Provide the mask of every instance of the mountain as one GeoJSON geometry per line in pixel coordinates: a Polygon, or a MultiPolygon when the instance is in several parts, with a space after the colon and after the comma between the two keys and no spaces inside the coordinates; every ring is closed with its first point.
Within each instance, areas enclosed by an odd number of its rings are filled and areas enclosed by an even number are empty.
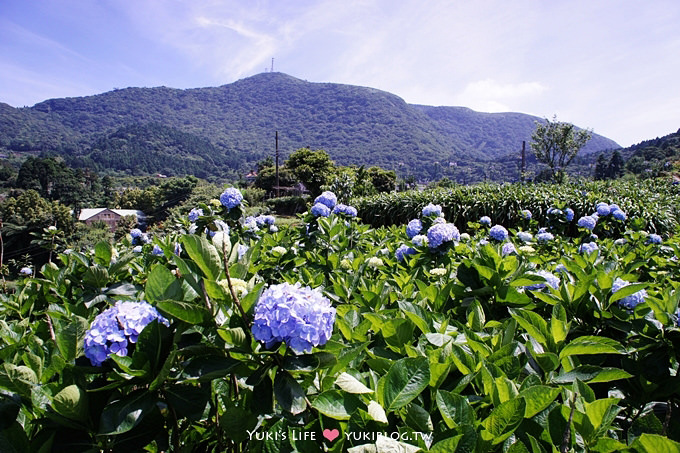
{"type": "MultiPolygon", "coordinates": [[[[36,151],[60,155],[72,165],[108,169],[136,174],[142,172],[200,173],[207,176],[224,177],[245,171],[262,158],[273,154],[275,130],[279,132],[282,155],[303,147],[326,150],[338,164],[377,165],[387,169],[399,169],[420,178],[436,177],[439,163],[474,167],[518,150],[523,140],[529,141],[538,117],[517,113],[481,113],[460,107],[434,107],[408,104],[397,96],[377,89],[332,83],[311,83],[280,73],[262,73],[224,86],[181,90],[164,87],[119,89],[93,96],[47,100],[30,107],[16,108],[0,103],[0,151],[36,151]]],[[[591,152],[619,147],[615,142],[595,134],[586,150],[591,152]]]]}

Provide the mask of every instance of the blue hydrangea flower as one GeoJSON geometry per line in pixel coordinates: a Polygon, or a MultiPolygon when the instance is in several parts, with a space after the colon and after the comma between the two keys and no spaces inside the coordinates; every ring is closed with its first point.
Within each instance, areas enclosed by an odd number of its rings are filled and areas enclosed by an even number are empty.
{"type": "Polygon", "coordinates": [[[288,347],[298,354],[311,352],[313,347],[325,344],[332,335],[336,312],[327,298],[322,295],[320,291],[296,284],[283,283],[276,285],[272,285],[262,293],[254,309],[254,319],[252,330],[254,338],[258,341],[264,342],[266,347],[270,347],[280,342],[285,342],[288,347]]]}
{"type": "Polygon", "coordinates": [[[142,251],[142,246],[140,245],[138,245],[134,247],[132,251],[135,253],[141,253],[142,251]]]}
{"type": "Polygon", "coordinates": [[[174,253],[176,256],[180,256],[182,252],[182,248],[180,243],[179,242],[175,242],[174,247],[174,253]]]}
{"type": "Polygon", "coordinates": [[[406,227],[406,233],[408,238],[411,239],[417,235],[422,231],[423,225],[422,227],[422,222],[418,219],[414,219],[410,221],[409,222],[406,227]]]}
{"type": "Polygon", "coordinates": [[[662,239],[660,235],[652,233],[652,234],[649,235],[647,242],[649,244],[660,244],[662,243],[662,239]]]}
{"type": "Polygon", "coordinates": [[[624,221],[627,219],[627,216],[625,212],[619,209],[615,209],[611,211],[611,215],[617,220],[624,221]]]}
{"type": "Polygon", "coordinates": [[[531,285],[523,287],[527,290],[536,290],[544,288],[548,285],[549,286],[554,289],[558,288],[560,283],[560,279],[556,276],[548,271],[544,270],[539,270],[533,274],[542,277],[547,281],[544,283],[538,283],[531,285]]]}
{"type": "Polygon", "coordinates": [[[24,275],[32,275],[33,272],[31,268],[29,267],[22,267],[19,272],[24,275]]]}
{"type": "Polygon", "coordinates": [[[404,244],[403,244],[399,246],[395,252],[395,255],[398,261],[400,262],[404,261],[405,257],[416,253],[416,250],[404,244]]]}
{"type": "Polygon", "coordinates": [[[426,235],[418,234],[420,235],[417,235],[413,236],[412,241],[413,244],[418,247],[422,247],[427,245],[428,244],[428,240],[426,235]]]}
{"type": "Polygon", "coordinates": [[[237,251],[238,255],[238,259],[240,260],[245,254],[248,251],[249,247],[245,245],[239,243],[237,251]]]}
{"type": "Polygon", "coordinates": [[[110,307],[95,318],[90,327],[86,332],[84,342],[84,349],[85,355],[91,362],[93,366],[100,366],[110,355],[127,356],[129,345],[137,342],[138,337],[146,325],[157,319],[157,320],[169,327],[169,321],[159,314],[154,307],[143,301],[138,302],[118,301],[114,307],[110,307]]]}
{"type": "Polygon", "coordinates": [[[546,232],[539,233],[536,235],[536,239],[539,243],[543,243],[548,242],[554,240],[554,236],[552,233],[545,231],[546,232]]]}
{"type": "Polygon", "coordinates": [[[483,216],[479,219],[479,223],[483,225],[489,225],[491,224],[491,220],[489,216],[483,216]]]}
{"type": "Polygon", "coordinates": [[[503,244],[502,249],[502,254],[503,256],[508,255],[513,253],[517,253],[517,252],[514,245],[510,242],[507,242],[503,244]]]}
{"type": "Polygon", "coordinates": [[[442,215],[442,209],[441,205],[435,205],[431,203],[427,204],[422,210],[422,216],[436,216],[438,217],[442,215]]]}
{"type": "Polygon", "coordinates": [[[332,213],[337,214],[341,214],[350,217],[356,217],[358,213],[357,212],[356,208],[353,207],[348,205],[342,204],[337,204],[333,209],[332,213]]]}
{"type": "Polygon", "coordinates": [[[317,203],[312,206],[310,213],[316,217],[328,217],[330,214],[330,208],[325,204],[321,203],[317,203]]]}
{"type": "Polygon", "coordinates": [[[236,188],[228,188],[221,194],[219,199],[222,205],[228,209],[232,209],[240,205],[243,200],[243,196],[240,191],[236,188]]]}
{"type": "Polygon", "coordinates": [[[560,216],[562,215],[562,211],[560,209],[556,208],[553,207],[553,208],[548,209],[547,213],[550,215],[560,216]]]}
{"type": "Polygon", "coordinates": [[[539,234],[543,233],[548,232],[548,228],[547,227],[543,227],[538,230],[537,234],[539,234]]]}
{"type": "Polygon", "coordinates": [[[574,218],[574,212],[571,208],[567,208],[564,210],[566,221],[571,222],[574,218]]]}
{"type": "Polygon", "coordinates": [[[147,233],[142,233],[138,238],[139,241],[145,244],[151,242],[151,239],[147,233]]]}
{"type": "MultiPolygon", "coordinates": [[[[639,304],[643,302],[647,296],[647,291],[643,289],[638,291],[617,301],[622,308],[631,311],[639,304]]],[[[620,278],[618,278],[613,282],[611,290],[612,294],[624,287],[630,285],[630,282],[624,280],[620,278]]]]}
{"type": "Polygon", "coordinates": [[[130,236],[134,239],[140,238],[142,236],[142,232],[141,230],[137,228],[133,228],[130,232],[130,236]]]}
{"type": "Polygon", "coordinates": [[[163,250],[157,244],[155,245],[154,246],[152,252],[153,255],[159,256],[163,255],[163,250]]]}
{"type": "Polygon", "coordinates": [[[610,204],[609,206],[610,212],[612,212],[616,210],[620,210],[620,207],[616,204],[610,204]]]}
{"type": "Polygon", "coordinates": [[[259,228],[260,227],[267,225],[274,225],[275,221],[275,217],[272,215],[260,215],[256,217],[255,216],[255,221],[259,228]]]}
{"type": "Polygon", "coordinates": [[[337,202],[337,197],[333,192],[329,191],[325,191],[314,200],[314,204],[320,203],[326,206],[330,209],[332,209],[336,206],[337,202]]]}
{"type": "Polygon", "coordinates": [[[191,222],[196,222],[196,221],[199,217],[204,215],[203,210],[199,208],[193,208],[188,214],[188,220],[191,222]]]}
{"type": "Polygon", "coordinates": [[[522,231],[521,231],[517,233],[517,236],[521,241],[526,242],[530,242],[533,238],[532,234],[528,232],[522,231]]]}
{"type": "Polygon", "coordinates": [[[610,208],[609,204],[602,202],[597,204],[596,209],[598,215],[601,216],[606,216],[610,214],[610,208]]]}
{"type": "Polygon", "coordinates": [[[556,266],[555,271],[559,273],[566,273],[568,272],[566,266],[563,264],[561,263],[556,266]]]}
{"type": "Polygon", "coordinates": [[[494,225],[489,231],[489,236],[494,239],[498,241],[505,241],[508,237],[508,233],[507,229],[500,225],[494,225]]]}
{"type": "Polygon", "coordinates": [[[582,227],[592,231],[594,229],[598,219],[594,218],[591,214],[591,216],[584,216],[579,219],[577,223],[578,227],[582,227]]]}
{"type": "Polygon", "coordinates": [[[427,232],[428,244],[431,249],[437,248],[445,243],[453,241],[459,241],[460,237],[459,230],[453,224],[447,223],[433,225],[427,232]]]}
{"type": "Polygon", "coordinates": [[[588,243],[584,243],[580,245],[579,250],[580,253],[585,253],[589,254],[597,250],[599,250],[598,244],[594,242],[590,242],[588,243]]]}
{"type": "Polygon", "coordinates": [[[525,209],[520,212],[521,217],[526,220],[531,220],[532,216],[532,215],[531,211],[525,209]]]}

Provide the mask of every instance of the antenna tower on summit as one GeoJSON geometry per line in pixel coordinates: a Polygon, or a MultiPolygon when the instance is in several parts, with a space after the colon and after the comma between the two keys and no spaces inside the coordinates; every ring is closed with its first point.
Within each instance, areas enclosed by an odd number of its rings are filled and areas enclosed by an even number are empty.
{"type": "Polygon", "coordinates": [[[270,72],[274,72],[274,58],[272,57],[271,65],[271,69],[270,72]]]}

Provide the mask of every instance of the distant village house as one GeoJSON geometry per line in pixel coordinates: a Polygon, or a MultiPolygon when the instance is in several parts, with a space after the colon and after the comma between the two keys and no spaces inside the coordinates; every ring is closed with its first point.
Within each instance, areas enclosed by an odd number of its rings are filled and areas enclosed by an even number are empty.
{"type": "Polygon", "coordinates": [[[109,226],[111,230],[115,230],[118,223],[121,218],[127,216],[135,216],[138,224],[144,224],[146,220],[146,216],[142,211],[129,209],[90,208],[88,209],[83,209],[80,211],[79,220],[85,222],[88,226],[95,222],[104,222],[109,226]]]}

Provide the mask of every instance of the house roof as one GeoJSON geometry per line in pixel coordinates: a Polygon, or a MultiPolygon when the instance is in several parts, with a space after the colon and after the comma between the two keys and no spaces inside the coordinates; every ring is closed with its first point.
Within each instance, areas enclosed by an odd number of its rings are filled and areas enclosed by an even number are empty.
{"type": "Polygon", "coordinates": [[[80,211],[79,220],[83,221],[87,220],[96,215],[104,211],[110,211],[115,213],[121,216],[128,216],[133,215],[137,217],[137,219],[145,219],[146,215],[142,211],[129,209],[120,209],[98,208],[85,208],[80,211]]]}

